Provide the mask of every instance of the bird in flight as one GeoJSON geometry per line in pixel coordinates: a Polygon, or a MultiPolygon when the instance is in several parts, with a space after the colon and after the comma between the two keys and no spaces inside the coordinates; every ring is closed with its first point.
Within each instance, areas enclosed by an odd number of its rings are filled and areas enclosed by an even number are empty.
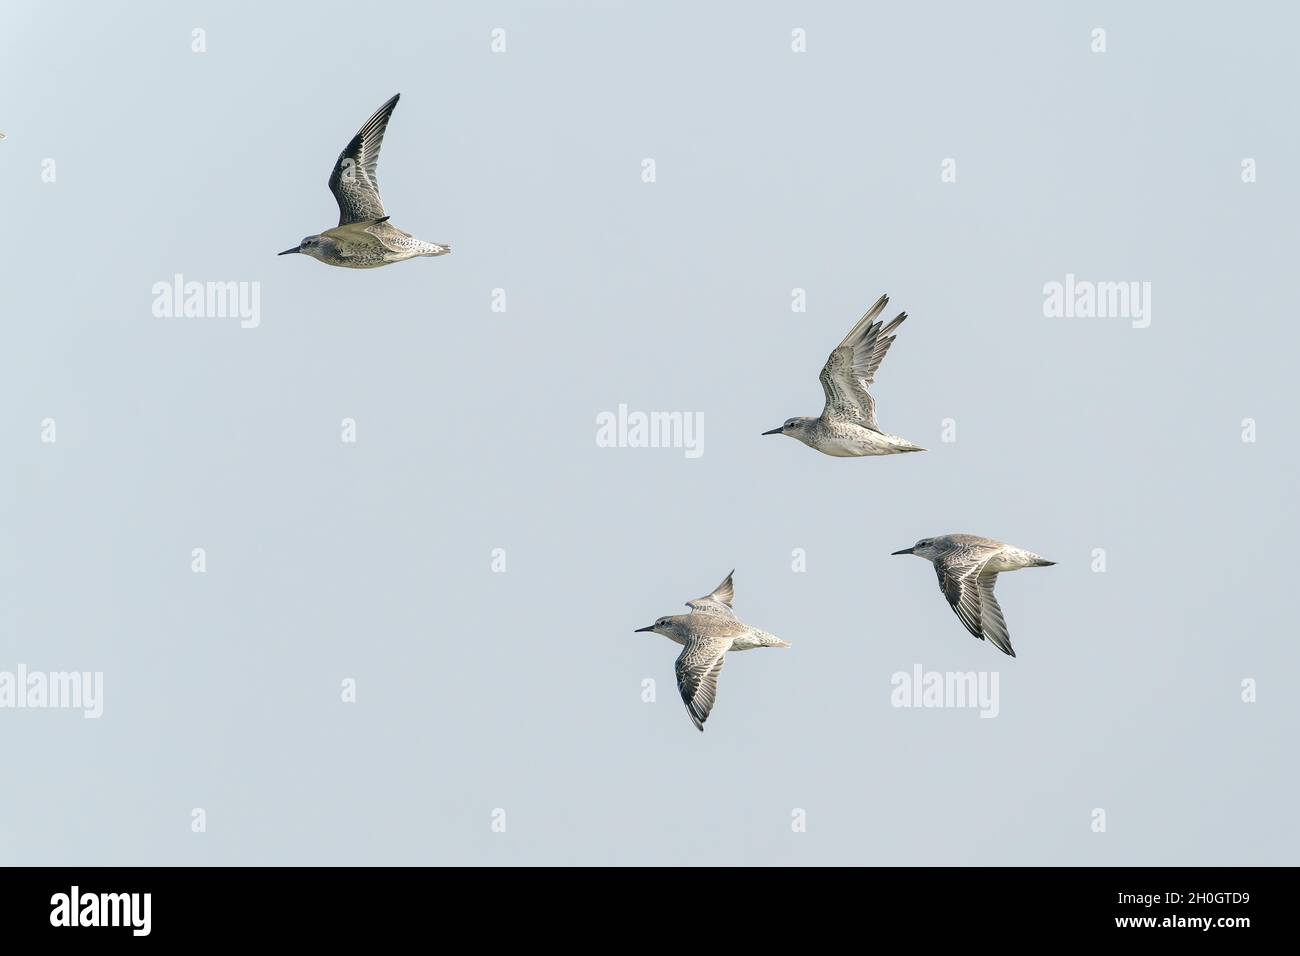
{"type": "Polygon", "coordinates": [[[379,194],[376,172],[380,149],[390,117],[399,99],[399,93],[380,106],[340,153],[327,183],[339,206],[340,216],[338,225],[319,234],[307,236],[300,244],[278,255],[301,253],[333,266],[362,269],[380,267],[415,257],[447,255],[452,250],[449,245],[422,241],[391,225],[379,194]]]}
{"type": "Polygon", "coordinates": [[[896,551],[893,555],[916,555],[932,562],[937,573],[940,589],[967,630],[981,640],[987,639],[1005,654],[1015,658],[1004,616],[993,592],[998,573],[1032,567],[1052,566],[1056,563],[1031,552],[991,539],[968,534],[949,534],[931,538],[924,538],[911,547],[896,551]]]}
{"type": "Polygon", "coordinates": [[[689,614],[660,617],[654,624],[635,631],[657,633],[684,647],[675,664],[678,688],[694,726],[701,731],[714,705],[718,681],[727,651],[740,651],[763,647],[790,647],[788,643],[739,621],[732,608],[734,571],[710,594],[685,603],[692,609],[689,614]]]}
{"type": "Polygon", "coordinates": [[[820,417],[795,416],[763,435],[787,435],[831,457],[878,456],[926,450],[905,439],[882,431],[877,424],[875,401],[868,390],[883,359],[894,340],[894,334],[907,316],[902,312],[885,326],[877,319],[888,303],[888,295],[882,295],[832,352],[819,376],[825,395],[825,404],[820,417]]]}

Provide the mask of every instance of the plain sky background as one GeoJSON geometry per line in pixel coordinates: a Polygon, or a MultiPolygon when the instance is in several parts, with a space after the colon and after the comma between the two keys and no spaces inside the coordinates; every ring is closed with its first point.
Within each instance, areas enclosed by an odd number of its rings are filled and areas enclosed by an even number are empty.
{"type": "Polygon", "coordinates": [[[0,862],[19,864],[1230,864],[1297,863],[1296,417],[1297,17],[1280,4],[658,4],[6,3],[0,13],[0,161],[4,181],[0,669],[103,671],[105,713],[1,710],[0,862]],[[831,348],[882,291],[910,314],[875,383],[882,426],[932,449],[926,454],[843,461],[759,432],[822,407],[817,373],[831,348]],[[455,252],[371,272],[274,254],[337,221],[326,182],[334,157],[375,107],[400,90],[378,175],[393,223],[455,252]],[[709,589],[734,566],[738,614],[794,646],[730,656],[706,733],[693,730],[673,685],[674,644],[636,629],[709,589]],[[1057,567],[1002,576],[997,587],[1019,659],[968,636],[922,561],[888,555],[922,537],[957,530],[993,536],[1057,559],[1057,567]],[[890,675],[914,667],[1000,673],[1001,714],[892,708],[890,675]],[[261,324],[153,317],[151,288],[173,277],[261,283],[261,324]],[[596,415],[618,407],[704,414],[704,453],[596,447],[596,415]],[[1152,321],[1044,318],[1043,285],[1065,278],[1152,283],[1152,321]],[[207,549],[207,574],[190,572],[194,547],[207,549]],[[356,418],[358,442],[340,441],[342,418],[356,418]],[[43,418],[57,420],[57,443],[40,443],[43,418]],[[491,573],[491,549],[506,549],[507,573],[491,573]],[[340,702],[342,679],[357,680],[358,702],[340,702]],[[807,30],[807,53],[791,53],[792,29],[807,30]],[[207,833],[190,832],[194,807],[207,810],[207,833]],[[1257,160],[1258,183],[1241,182],[1244,157],[1257,160]],[[1106,29],[1107,53],[1090,52],[1093,28],[1106,29]],[[206,29],[207,53],[190,52],[194,27],[206,29]],[[492,29],[506,30],[507,53],[490,52],[492,29]],[[1258,680],[1258,703],[1241,702],[1245,678],[1258,680]],[[943,159],[956,159],[957,183],[940,182],[943,159]]]}

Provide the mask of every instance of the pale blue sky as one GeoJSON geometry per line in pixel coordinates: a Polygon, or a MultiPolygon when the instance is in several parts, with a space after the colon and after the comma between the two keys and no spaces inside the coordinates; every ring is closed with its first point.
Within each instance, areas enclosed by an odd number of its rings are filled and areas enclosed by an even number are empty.
{"type": "Polygon", "coordinates": [[[723,4],[9,3],[0,12],[5,347],[0,348],[0,667],[104,672],[104,715],[1,710],[0,863],[1161,864],[1296,863],[1293,549],[1296,536],[1297,169],[1295,15],[1278,4],[723,4]],[[829,350],[882,291],[911,315],[876,379],[881,424],[932,450],[883,460],[834,460],[759,432],[822,407],[817,373],[829,350]],[[373,109],[400,90],[378,174],[392,222],[455,253],[364,273],[274,254],[336,221],[326,181],[333,158],[373,109]],[[709,589],[733,566],[739,614],[794,646],[732,657],[706,734],[692,729],[673,685],[674,645],[634,630],[709,589]],[[889,552],[951,530],[997,536],[1060,562],[998,582],[1018,660],[967,636],[923,563],[889,552]],[[1000,714],[892,709],[889,676],[918,664],[932,670],[999,672],[1000,714]],[[153,317],[151,287],[179,272],[191,280],[260,282],[261,323],[153,317]],[[1066,277],[1152,283],[1152,323],[1044,317],[1042,287],[1066,277]],[[705,453],[596,447],[596,415],[619,407],[702,412],[705,453]],[[358,421],[356,445],[339,441],[341,418],[358,421]],[[358,681],[358,703],[339,702],[341,679],[358,681]],[[1259,681],[1258,703],[1240,702],[1242,679],[1259,681]],[[190,572],[192,548],[207,549],[207,574],[190,572]],[[491,549],[506,548],[508,572],[491,573],[491,549]],[[190,832],[193,807],[208,811],[207,833],[190,832]],[[793,28],[807,29],[807,53],[790,52],[793,28]],[[1094,27],[1107,30],[1107,53],[1089,51],[1094,27]],[[493,808],[507,810],[507,832],[489,832],[493,808]],[[1242,158],[1257,160],[1258,182],[1241,182],[1242,158]],[[207,53],[191,53],[192,28],[206,29],[207,53]],[[790,311],[794,287],[807,289],[807,313],[790,311]],[[58,442],[40,443],[45,417],[57,420],[58,442]],[[1107,573],[1090,571],[1093,548],[1106,549],[1107,573]],[[1107,810],[1107,833],[1090,832],[1095,807],[1107,810]]]}

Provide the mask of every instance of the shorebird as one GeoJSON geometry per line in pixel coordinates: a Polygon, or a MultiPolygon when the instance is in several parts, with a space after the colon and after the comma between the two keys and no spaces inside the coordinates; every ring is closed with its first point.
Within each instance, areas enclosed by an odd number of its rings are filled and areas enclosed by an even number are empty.
{"type": "Polygon", "coordinates": [[[380,267],[415,257],[450,254],[450,245],[422,241],[390,224],[378,190],[376,170],[380,149],[389,120],[399,98],[398,93],[381,106],[360,129],[340,154],[329,177],[328,185],[339,206],[340,216],[338,227],[304,238],[300,244],[279,254],[303,253],[328,265],[359,269],[380,267]]]}
{"type": "Polygon", "coordinates": [[[901,313],[884,327],[877,319],[888,302],[888,295],[882,295],[829,356],[819,376],[825,395],[825,404],[820,417],[794,417],[762,435],[786,434],[816,450],[833,457],[856,457],[885,455],[926,450],[905,439],[882,431],[877,424],[875,401],[868,391],[878,368],[894,339],[894,333],[908,315],[901,313]]]}
{"type": "Polygon", "coordinates": [[[734,594],[732,571],[710,594],[685,603],[693,610],[688,614],[661,617],[653,624],[635,631],[659,633],[685,648],[676,660],[675,669],[678,688],[694,726],[702,732],[715,700],[718,678],[722,669],[726,652],[747,650],[762,647],[790,647],[788,643],[739,621],[731,607],[734,594]]]}
{"type": "Polygon", "coordinates": [[[914,555],[931,561],[937,573],[940,589],[969,633],[982,640],[987,639],[1005,654],[1015,657],[1002,611],[994,595],[994,587],[998,573],[1032,567],[1052,566],[1056,563],[1031,552],[991,539],[968,534],[950,534],[921,540],[911,547],[896,551],[894,555],[914,555]]]}

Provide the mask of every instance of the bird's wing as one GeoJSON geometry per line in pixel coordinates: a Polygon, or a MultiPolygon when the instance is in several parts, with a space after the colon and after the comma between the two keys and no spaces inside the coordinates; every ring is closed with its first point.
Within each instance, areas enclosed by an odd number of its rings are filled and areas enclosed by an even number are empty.
{"type": "Polygon", "coordinates": [[[380,227],[389,219],[385,216],[378,219],[358,221],[326,230],[320,235],[331,238],[338,244],[340,252],[346,256],[371,254],[378,248],[387,248],[379,234],[380,227]]]}
{"type": "Polygon", "coordinates": [[[824,415],[850,421],[877,431],[875,402],[868,390],[883,359],[894,340],[896,330],[906,318],[906,313],[901,313],[884,327],[878,318],[888,301],[888,296],[882,296],[849,332],[830,355],[819,376],[825,395],[824,415]]]}
{"type": "Polygon", "coordinates": [[[733,570],[710,594],[687,602],[686,605],[692,609],[692,613],[704,613],[715,614],[734,618],[734,612],[731,607],[734,597],[733,570]]]}
{"type": "Polygon", "coordinates": [[[985,637],[1004,653],[1014,658],[1016,654],[1010,642],[1009,633],[1002,611],[994,595],[994,589],[997,573],[985,571],[980,574],[977,582],[979,587],[981,606],[981,620],[985,637]]]}
{"type": "Polygon", "coordinates": [[[340,154],[331,173],[328,184],[338,204],[340,212],[339,225],[377,219],[386,215],[378,189],[376,171],[379,154],[388,122],[400,96],[396,94],[381,106],[360,129],[340,154]]]}
{"type": "Polygon", "coordinates": [[[679,690],[693,724],[701,731],[714,705],[718,679],[724,663],[726,651],[731,642],[730,638],[723,639],[711,638],[700,635],[691,635],[674,665],[679,690]]]}
{"type": "Polygon", "coordinates": [[[387,222],[389,218],[387,215],[375,219],[359,220],[340,225],[324,231],[322,235],[332,238],[345,240],[349,238],[358,239],[369,236],[377,239],[379,230],[375,228],[387,222]]]}
{"type": "Polygon", "coordinates": [[[982,640],[987,639],[1007,655],[1015,657],[1004,617],[994,595],[994,588],[997,572],[984,570],[991,553],[987,549],[971,547],[951,553],[934,564],[941,589],[957,616],[972,635],[982,640]]]}

